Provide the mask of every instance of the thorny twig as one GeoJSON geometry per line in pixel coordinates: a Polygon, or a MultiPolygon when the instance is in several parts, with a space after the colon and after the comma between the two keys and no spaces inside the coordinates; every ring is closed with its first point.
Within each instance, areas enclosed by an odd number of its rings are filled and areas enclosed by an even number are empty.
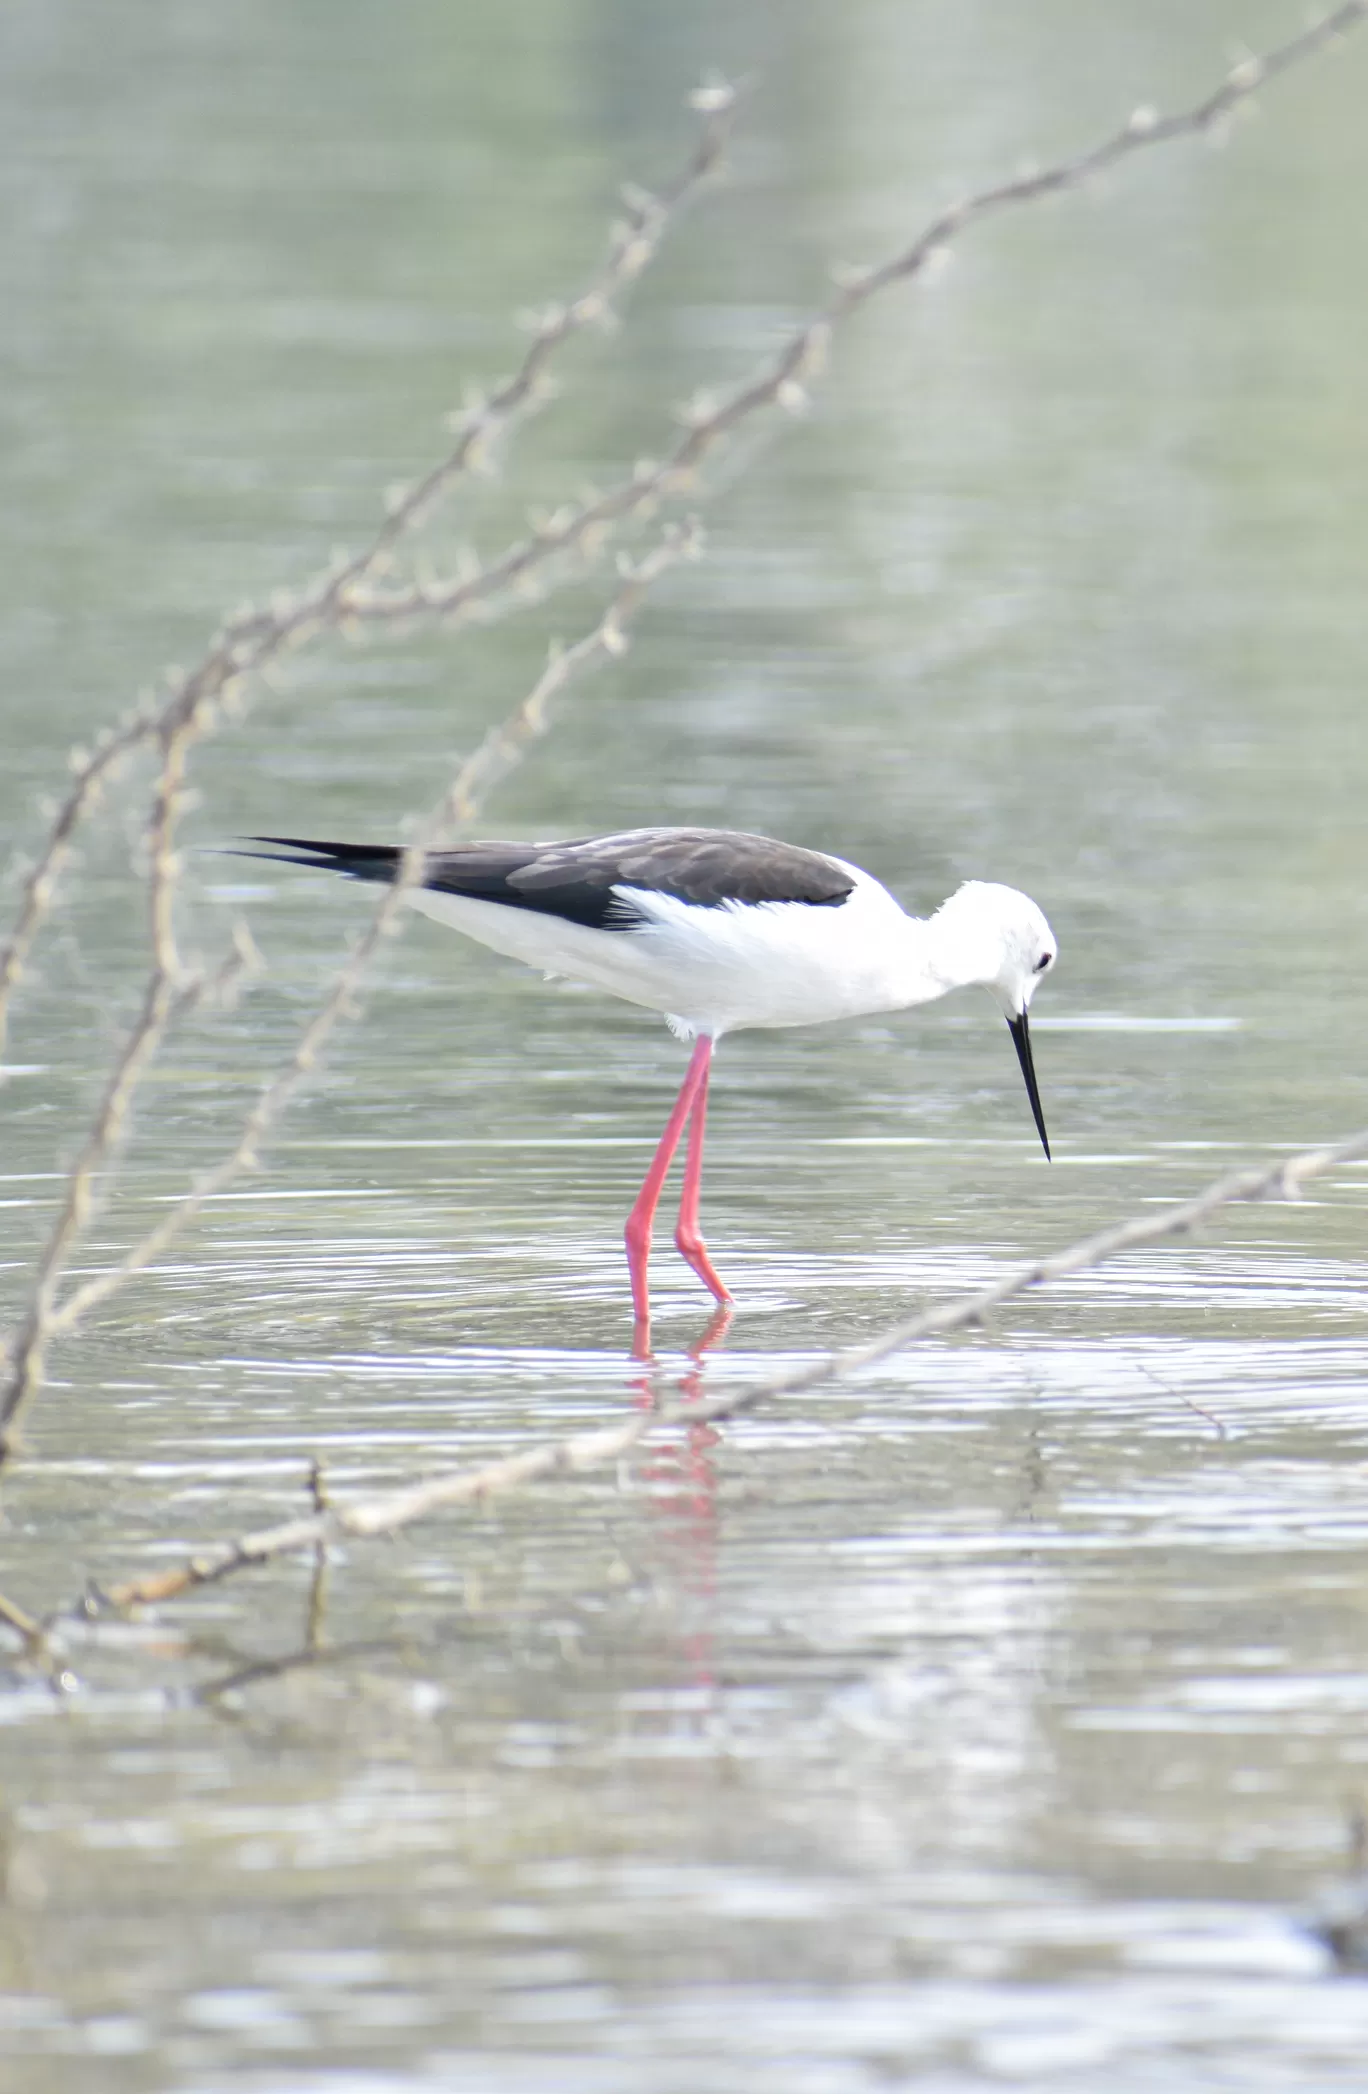
{"type": "Polygon", "coordinates": [[[888,285],[917,277],[970,225],[1004,208],[1075,188],[1141,149],[1212,130],[1263,85],[1360,25],[1368,13],[1368,0],[1346,3],[1263,57],[1245,58],[1202,102],[1166,118],[1139,108],[1119,130],[1085,153],[973,193],[942,213],[907,247],[879,266],[848,276],[828,305],[792,335],[776,357],[714,409],[692,416],[685,434],[665,462],[640,466],[616,488],[552,517],[497,559],[455,580],[383,592],[365,590],[402,533],[424,518],[454,478],[479,466],[496,437],[544,396],[545,365],[564,340],[607,317],[615,293],[636,278],[656,250],[668,222],[721,159],[734,102],[726,88],[702,89],[692,100],[704,120],[703,135],[684,174],[657,199],[630,193],[631,219],[618,231],[604,272],[581,298],[546,315],[518,372],[485,401],[473,404],[461,420],[459,441],[449,456],[401,497],[366,549],[344,561],[296,600],[268,613],[249,611],[227,624],[200,665],[178,682],[161,708],[148,708],[114,729],[97,750],[77,760],[76,778],[28,880],[10,941],[0,954],[0,1049],[9,999],[46,910],[75,830],[118,765],[146,740],[200,714],[283,651],[324,626],[435,614],[451,620],[504,597],[542,565],[601,541],[612,528],[688,485],[705,456],[748,417],[769,406],[800,407],[804,382],[820,370],[834,329],[888,285]]]}
{"type": "Polygon", "coordinates": [[[105,1588],[86,1606],[124,1608],[164,1601],[335,1538],[356,1540],[390,1534],[454,1505],[480,1503],[522,1487],[610,1466],[652,1431],[686,1421],[692,1426],[729,1420],[777,1398],[851,1378],[910,1346],[978,1326],[998,1307],[1043,1286],[1092,1269],[1143,1245],[1190,1233],[1219,1211],[1240,1202],[1298,1198],[1303,1185],[1341,1164],[1368,1157],[1368,1129],[1334,1144],[1300,1152],[1271,1166],[1225,1175],[1188,1200],[1093,1233],[1058,1252],[1015,1268],[997,1281],[934,1306],[889,1327],[872,1341],[685,1404],[635,1411],[620,1424],[547,1441],[476,1468],[441,1473],[411,1486],[236,1538],[200,1553],[174,1568],[105,1588]]]}
{"type": "Polygon", "coordinates": [[[94,1128],[68,1183],[66,1199],[43,1259],[28,1313],[3,1358],[5,1380],[0,1391],[0,1462],[13,1450],[15,1422],[40,1385],[46,1348],[156,1258],[197,1217],[205,1202],[258,1162],[259,1148],[316,1062],[326,1039],[349,1009],[364,972],[398,917],[409,889],[421,879],[424,852],[459,812],[471,809],[513,751],[545,730],[551,705],[573,680],[600,661],[617,657],[626,648],[626,626],[654,583],[675,563],[695,553],[699,540],[692,529],[672,527],[643,559],[625,564],[619,586],[596,625],[571,647],[553,650],[531,693],[465,762],[425,822],[324,1000],[304,1028],[289,1059],[260,1093],[233,1148],[113,1265],[57,1301],[62,1264],[88,1207],[94,1178],[118,1136],[136,1070],[142,1066],[164,1027],[164,971],[159,965],[150,980],[142,1018],[119,1058],[94,1128]]]}
{"type": "Polygon", "coordinates": [[[4,1051],[9,1002],[56,891],[58,878],[80,824],[128,758],[147,743],[160,741],[164,765],[181,761],[191,740],[212,726],[215,712],[239,702],[245,683],[279,656],[323,630],[344,627],[357,616],[352,594],[385,565],[401,538],[423,524],[459,477],[485,469],[499,440],[552,396],[549,369],[557,353],[576,336],[611,323],[617,301],[651,263],[667,231],[721,160],[734,112],[734,97],[726,90],[703,88],[690,99],[700,119],[699,135],[684,169],[657,195],[634,187],[623,194],[624,216],[612,229],[607,257],[586,288],[567,304],[550,308],[540,317],[518,369],[486,398],[472,400],[455,421],[456,441],[449,454],[396,498],[368,544],[327,571],[296,597],[283,597],[268,610],[247,609],[227,621],[196,668],[177,677],[161,704],[147,702],[107,734],[93,751],[75,753],[73,783],[26,882],[9,940],[0,951],[0,1057],[4,1051]]]}
{"type": "MultiPolygon", "coordinates": [[[[342,562],[297,600],[229,622],[197,669],[180,679],[163,705],[120,725],[92,756],[80,758],[75,781],[28,883],[10,943],[0,955],[0,1023],[78,824],[122,759],[149,737],[161,741],[162,761],[151,824],[154,963],[141,1015],[120,1055],[40,1264],[27,1314],[8,1352],[6,1389],[0,1400],[0,1461],[10,1451],[13,1422],[38,1385],[46,1345],[157,1255],[214,1191],[255,1161],[256,1148],[312,1065],[419,869],[429,827],[405,855],[399,878],[285,1066],[261,1094],[233,1151],[111,1270],[55,1300],[61,1273],[83,1224],[100,1170],[110,1157],[139,1076],[174,1015],[177,994],[193,999],[199,989],[181,984],[170,919],[178,781],[191,744],[262,666],[318,630],[360,621],[434,615],[456,622],[488,611],[564,559],[597,551],[616,528],[690,486],[701,462],[741,424],[769,406],[799,408],[838,327],[881,290],[916,277],[969,226],[1002,209],[1073,189],[1146,146],[1208,132],[1270,80],[1364,21],[1368,0],[1351,0],[1265,57],[1245,59],[1201,102],[1168,118],[1137,110],[1121,129],[1084,154],[974,193],[938,216],[911,245],[876,268],[846,277],[831,300],[754,377],[719,404],[686,415],[685,433],[663,464],[640,466],[615,488],[549,519],[497,560],[453,581],[380,591],[370,585],[401,535],[423,519],[453,478],[479,465],[493,439],[542,397],[546,361],[564,340],[607,315],[611,301],[651,257],[672,214],[719,158],[733,103],[727,89],[709,89],[694,98],[704,129],[690,166],[663,199],[632,200],[634,219],[618,232],[601,276],[580,301],[545,317],[515,378],[465,414],[451,456],[402,495],[366,550],[342,562]]],[[[477,750],[434,822],[472,808],[476,788],[499,774],[540,727],[537,692],[477,750]]],[[[621,626],[610,614],[588,641],[608,653],[621,626]]],[[[554,658],[543,681],[558,689],[563,671],[554,658]]]]}
{"type": "Polygon", "coordinates": [[[21,1606],[0,1594],[0,1620],[20,1638],[26,1655],[33,1656],[42,1650],[45,1642],[46,1632],[42,1624],[29,1615],[21,1606]]]}
{"type": "Polygon", "coordinates": [[[1358,25],[1368,14],[1368,0],[1352,0],[1269,54],[1243,59],[1214,91],[1190,109],[1162,118],[1149,108],[1137,109],[1120,129],[1082,154],[972,193],[939,214],[911,244],[874,268],[844,272],[837,292],[822,309],[790,335],[778,353],[717,405],[705,400],[682,412],[686,432],[662,461],[642,463],[619,484],[580,506],[566,507],[492,563],[461,577],[402,588],[348,590],[347,609],[358,621],[403,620],[425,613],[458,618],[516,587],[546,562],[583,551],[621,524],[694,487],[699,466],[741,425],[772,406],[802,412],[808,384],[822,372],[835,331],[883,290],[925,274],[969,227],[1005,209],[1087,186],[1089,181],[1143,148],[1210,132],[1266,83],[1358,25]]]}

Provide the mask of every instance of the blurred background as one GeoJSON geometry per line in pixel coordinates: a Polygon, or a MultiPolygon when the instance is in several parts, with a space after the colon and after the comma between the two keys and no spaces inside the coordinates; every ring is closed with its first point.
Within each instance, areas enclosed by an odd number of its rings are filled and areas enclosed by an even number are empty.
{"type": "MultiPolygon", "coordinates": [[[[0,1925],[0,2053],[23,2088],[769,2089],[1149,2087],[1356,2085],[1368,2008],[1286,1916],[1338,1862],[1364,1759],[1362,1174],[1347,1170],[1306,1204],[1235,1215],[1208,1244],[1151,1253],[1015,1310],[992,1332],[590,1479],[335,1565],[327,1635],[366,1654],[195,1698],[302,1636],[308,1566],[282,1569],[75,1652],[65,1701],[17,1669],[0,1709],[10,1895],[0,1925]]],[[[715,1084],[705,1225],[742,1308],[707,1385],[866,1334],[924,1300],[1249,1159],[1365,1121],[1364,389],[1365,46],[1347,43],[1280,82],[1218,142],[1158,149],[1090,189],[976,230],[933,283],[881,297],[842,335],[810,416],[750,430],[699,490],[709,552],[651,599],[624,660],[582,687],[485,816],[487,833],[569,835],[664,819],[763,829],[864,862],[918,910],[970,875],[1023,886],[1051,916],[1062,959],[1036,1005],[1037,1061],[1057,1162],[1043,1164],[1002,1023],[980,999],[841,1029],[729,1039],[715,1084]]],[[[69,755],[204,644],[225,610],[302,584],[444,448],[443,416],[521,354],[519,319],[588,276],[624,179],[663,183],[690,150],[686,94],[713,67],[747,89],[730,168],[671,238],[613,338],[576,345],[496,483],[461,488],[423,542],[436,570],[667,446],[682,402],[740,379],[828,294],[832,264],[879,260],[967,189],[1095,142],[1140,105],[1196,101],[1234,60],[1303,26],[1297,7],[941,0],[515,1],[509,4],[14,0],[0,20],[0,824],[16,869],[37,846],[69,755]]],[[[618,1233],[682,1063],[649,1016],[562,991],[421,923],[385,952],[367,1001],[255,1179],[57,1356],[0,1529],[0,1586],[31,1608],[303,1507],[314,1454],[341,1495],[519,1444],[641,1401],[618,1233]]],[[[606,573],[487,631],[390,633],[293,657],[194,765],[196,846],[258,830],[388,840],[604,602],[606,573]]],[[[203,853],[186,872],[186,940],[213,955],[245,914],[266,966],[242,1004],[179,1034],[159,1067],[80,1265],[96,1270],[227,1146],[365,917],[361,890],[203,853]]],[[[60,1179],[141,987],[143,774],[134,768],[91,826],[19,1002],[1,1111],[0,1286],[16,1308],[60,1179]]],[[[688,1374],[707,1306],[667,1245],[656,1257],[663,1387],[688,1374]]]]}

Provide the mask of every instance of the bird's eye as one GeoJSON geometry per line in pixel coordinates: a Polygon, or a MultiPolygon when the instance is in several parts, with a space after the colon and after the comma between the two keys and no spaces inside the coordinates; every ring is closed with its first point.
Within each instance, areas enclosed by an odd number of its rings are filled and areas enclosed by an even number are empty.
{"type": "Polygon", "coordinates": [[[1043,973],[1052,963],[1054,956],[1052,952],[1045,952],[1037,962],[1035,969],[1036,973],[1043,973]]]}

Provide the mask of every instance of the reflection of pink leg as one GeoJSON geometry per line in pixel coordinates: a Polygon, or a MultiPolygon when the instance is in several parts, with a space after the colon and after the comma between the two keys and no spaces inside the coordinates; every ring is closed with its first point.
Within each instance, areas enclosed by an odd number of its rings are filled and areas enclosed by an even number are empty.
{"type": "MultiPolygon", "coordinates": [[[[652,1510],[661,1522],[662,1554],[678,1581],[678,1625],[689,1684],[707,1696],[699,1720],[707,1720],[717,1682],[717,1666],[714,1652],[719,1521],[714,1453],[723,1436],[712,1424],[698,1420],[683,1423],[665,1440],[656,1440],[642,1452],[640,1474],[652,1510]]],[[[703,1335],[688,1347],[690,1367],[677,1381],[678,1400],[686,1407],[704,1395],[704,1360],[709,1348],[723,1338],[734,1313],[729,1303],[717,1305],[703,1335]]],[[[638,1406],[654,1409],[662,1394],[658,1375],[647,1373],[632,1379],[638,1406]]]]}
{"type": "MultiPolygon", "coordinates": [[[[706,1328],[699,1338],[686,1349],[700,1370],[706,1353],[725,1339],[734,1317],[734,1304],[729,1298],[717,1305],[706,1328]]],[[[702,1376],[700,1372],[681,1383],[681,1393],[691,1397],[701,1392],[702,1376]]]]}
{"type": "MultiPolygon", "coordinates": [[[[701,1084],[705,1089],[712,1046],[711,1039],[702,1035],[696,1042],[684,1080],[644,1182],[626,1223],[625,1237],[635,1316],[639,1333],[645,1325],[645,1350],[649,1350],[649,1313],[648,1264],[654,1218],[663,1185],[685,1125],[694,1106],[701,1084]]],[[[697,1165],[701,1171],[701,1140],[697,1165]]],[[[691,1140],[690,1162],[694,1154],[691,1140]]]]}
{"type": "Polygon", "coordinates": [[[708,1082],[712,1042],[704,1039],[699,1044],[706,1049],[692,1109],[683,1184],[675,1242],[680,1253],[720,1303],[729,1303],[733,1298],[713,1266],[699,1227],[699,1209],[706,1120],[708,1082]]]}

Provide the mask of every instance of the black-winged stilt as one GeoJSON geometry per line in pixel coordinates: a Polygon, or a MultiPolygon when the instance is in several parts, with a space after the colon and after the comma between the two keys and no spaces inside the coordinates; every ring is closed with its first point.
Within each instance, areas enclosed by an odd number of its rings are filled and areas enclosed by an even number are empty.
{"type": "MultiPolygon", "coordinates": [[[[754,834],[696,828],[645,828],[602,837],[552,842],[477,842],[430,851],[407,899],[419,911],[508,956],[662,1013],[678,1037],[695,1041],[685,1078],[624,1232],[638,1329],[649,1327],[648,1260],[654,1217],[664,1182],[686,1125],[689,1133],[675,1244],[719,1303],[731,1300],[699,1231],[699,1204],[709,1072],[714,1045],[725,1033],[743,1028],[780,1028],[907,1008],[968,985],[988,989],[1007,1018],[1045,1154],[1050,1153],[1032,1058],[1027,1012],[1037,983],[1055,962],[1056,942],[1041,909],[1013,888],[974,880],[963,885],[927,920],[910,916],[872,875],[837,858],[754,834]]],[[[255,854],[381,883],[394,880],[403,855],[399,848],[256,836],[272,850],[255,854]]]]}

